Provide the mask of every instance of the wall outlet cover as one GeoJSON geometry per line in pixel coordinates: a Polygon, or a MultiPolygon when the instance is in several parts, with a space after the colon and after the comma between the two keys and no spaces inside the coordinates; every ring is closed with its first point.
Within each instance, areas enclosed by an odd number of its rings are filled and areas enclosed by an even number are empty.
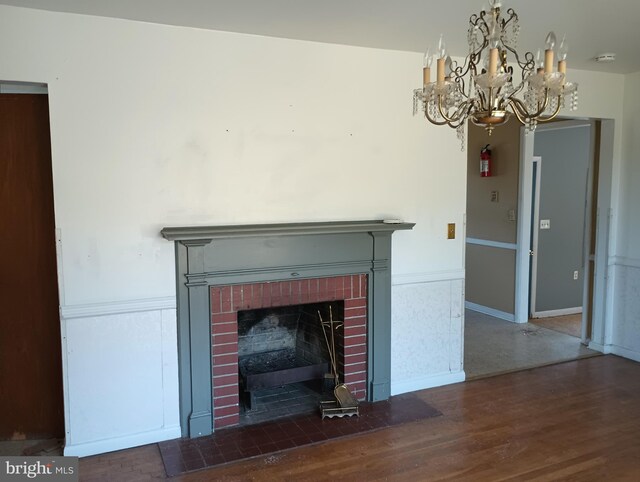
{"type": "Polygon", "coordinates": [[[447,239],[455,239],[455,223],[448,223],[448,226],[447,239]]]}

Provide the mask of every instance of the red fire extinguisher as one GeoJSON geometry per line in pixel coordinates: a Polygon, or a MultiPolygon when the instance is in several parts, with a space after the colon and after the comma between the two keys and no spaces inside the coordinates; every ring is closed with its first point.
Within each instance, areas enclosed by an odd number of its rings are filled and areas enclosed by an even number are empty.
{"type": "Polygon", "coordinates": [[[489,148],[489,143],[481,150],[480,157],[480,173],[481,177],[491,177],[491,151],[489,148]]]}

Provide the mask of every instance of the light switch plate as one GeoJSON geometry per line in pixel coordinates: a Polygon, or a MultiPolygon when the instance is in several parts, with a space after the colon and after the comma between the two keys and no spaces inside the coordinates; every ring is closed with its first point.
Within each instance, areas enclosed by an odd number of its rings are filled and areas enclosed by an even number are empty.
{"type": "Polygon", "coordinates": [[[540,220],[540,229],[550,229],[550,220],[546,219],[548,220],[540,220]]]}

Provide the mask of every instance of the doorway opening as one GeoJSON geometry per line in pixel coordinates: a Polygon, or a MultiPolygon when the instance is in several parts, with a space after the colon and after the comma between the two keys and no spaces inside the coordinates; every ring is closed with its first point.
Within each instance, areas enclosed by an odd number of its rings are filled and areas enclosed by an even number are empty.
{"type": "Polygon", "coordinates": [[[604,281],[594,275],[596,258],[606,258],[607,229],[597,218],[597,210],[606,210],[611,198],[605,177],[600,176],[602,163],[611,171],[613,121],[562,121],[539,127],[534,135],[525,135],[517,121],[512,120],[488,138],[482,129],[469,125],[467,192],[465,369],[468,379],[597,355],[596,351],[587,348],[592,340],[594,313],[603,306],[602,286],[604,281]],[[487,143],[492,149],[492,177],[480,175],[480,151],[487,143]],[[606,124],[605,142],[601,142],[602,123],[606,124]]]}
{"type": "Polygon", "coordinates": [[[59,312],[57,265],[48,98],[45,85],[20,83],[0,83],[0,176],[4,181],[0,188],[0,254],[3,278],[0,300],[3,310],[0,344],[0,394],[0,414],[0,440],[3,455],[61,454],[65,431],[62,373],[62,355],[59,312]]]}

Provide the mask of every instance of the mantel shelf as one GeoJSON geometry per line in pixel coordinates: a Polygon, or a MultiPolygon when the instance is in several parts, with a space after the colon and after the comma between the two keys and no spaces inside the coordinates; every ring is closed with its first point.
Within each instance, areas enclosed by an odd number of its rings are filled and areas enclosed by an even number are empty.
{"type": "Polygon", "coordinates": [[[359,221],[313,222],[303,223],[265,224],[243,225],[209,226],[164,227],[161,231],[162,236],[169,241],[208,240],[215,239],[241,237],[276,236],[323,234],[336,234],[366,232],[392,232],[398,230],[408,230],[414,227],[416,223],[394,222],[386,222],[382,220],[361,220],[359,221]]]}

